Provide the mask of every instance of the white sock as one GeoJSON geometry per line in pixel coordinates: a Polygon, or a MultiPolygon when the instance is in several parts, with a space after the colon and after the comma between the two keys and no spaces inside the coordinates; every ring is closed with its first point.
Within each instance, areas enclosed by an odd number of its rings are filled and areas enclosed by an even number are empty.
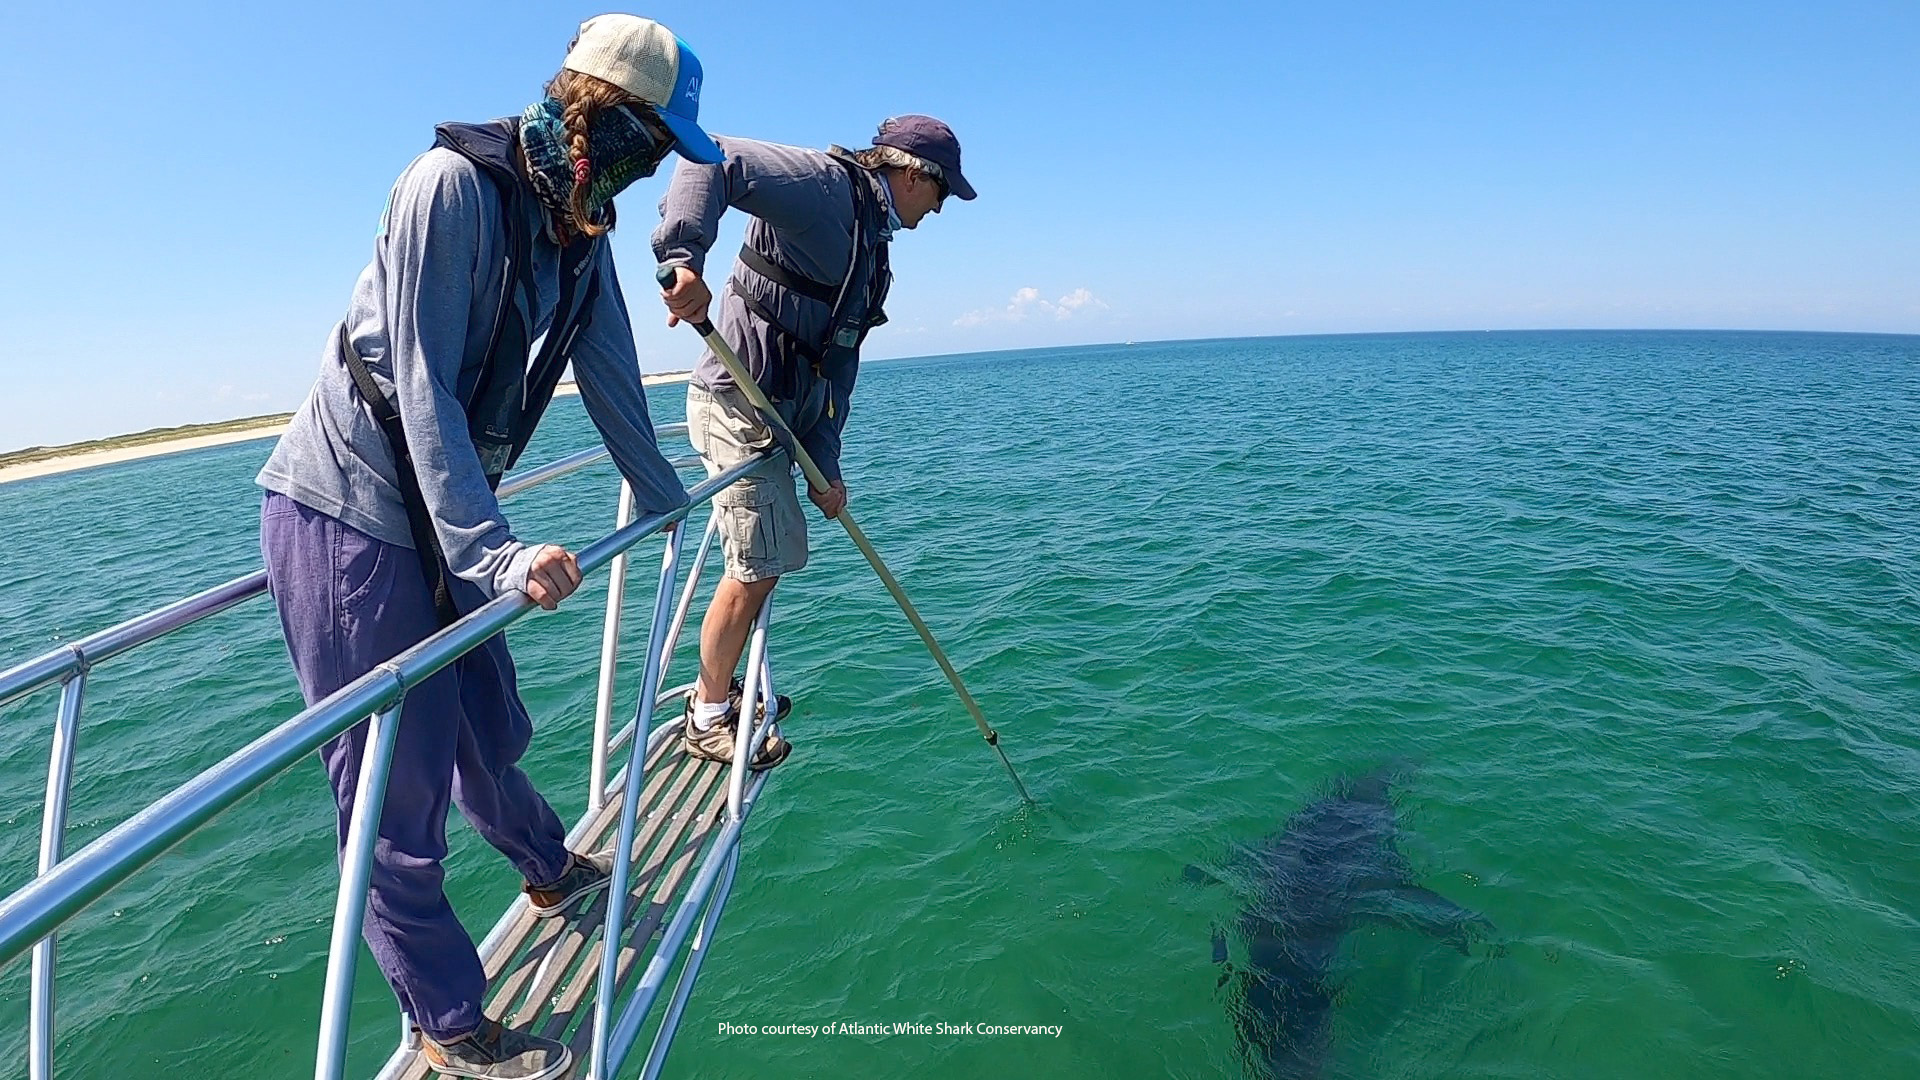
{"type": "Polygon", "coordinates": [[[731,709],[728,702],[711,703],[699,700],[696,696],[693,702],[693,708],[691,722],[696,731],[709,731],[730,715],[731,709]]]}

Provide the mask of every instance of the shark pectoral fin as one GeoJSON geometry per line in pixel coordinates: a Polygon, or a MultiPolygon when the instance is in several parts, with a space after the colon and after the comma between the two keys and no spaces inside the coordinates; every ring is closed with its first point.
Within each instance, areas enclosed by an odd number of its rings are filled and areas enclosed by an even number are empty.
{"type": "Polygon", "coordinates": [[[1431,890],[1412,884],[1401,884],[1394,888],[1393,893],[1396,899],[1405,903],[1417,912],[1438,921],[1450,924],[1485,924],[1490,926],[1484,918],[1472,911],[1431,890]]]}
{"type": "Polygon", "coordinates": [[[1464,954],[1469,953],[1469,946],[1475,933],[1485,936],[1494,931],[1494,925],[1482,916],[1426,888],[1407,883],[1395,887],[1392,894],[1402,907],[1400,916],[1427,935],[1450,944],[1464,954]]]}
{"type": "Polygon", "coordinates": [[[1222,967],[1214,989],[1218,990],[1226,985],[1233,973],[1234,969],[1228,958],[1228,947],[1225,933],[1217,924],[1211,931],[1212,961],[1222,967]]]}
{"type": "Polygon", "coordinates": [[[1223,884],[1222,878],[1208,870],[1195,864],[1186,864],[1182,872],[1182,879],[1185,883],[1202,886],[1223,884]]]}

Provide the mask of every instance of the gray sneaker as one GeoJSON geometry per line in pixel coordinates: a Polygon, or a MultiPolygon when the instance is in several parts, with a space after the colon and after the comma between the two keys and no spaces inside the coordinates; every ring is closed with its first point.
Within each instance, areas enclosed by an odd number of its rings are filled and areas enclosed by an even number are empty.
{"type": "Polygon", "coordinates": [[[444,1043],[422,1036],[422,1050],[433,1070],[448,1076],[474,1078],[478,1080],[553,1080],[567,1073],[573,1062],[571,1052],[564,1044],[505,1027],[492,1018],[484,1018],[477,1029],[456,1041],[444,1043]]]}
{"type": "Polygon", "coordinates": [[[538,886],[528,881],[523,887],[528,896],[530,907],[535,917],[546,918],[561,914],[574,902],[607,886],[610,880],[613,853],[606,852],[590,856],[571,854],[567,870],[555,882],[538,886]]]}

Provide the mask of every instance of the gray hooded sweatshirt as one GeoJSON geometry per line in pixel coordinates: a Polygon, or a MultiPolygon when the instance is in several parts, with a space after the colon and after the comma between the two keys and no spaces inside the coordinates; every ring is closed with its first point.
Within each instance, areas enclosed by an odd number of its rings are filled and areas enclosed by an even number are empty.
{"type": "MultiPolygon", "coordinates": [[[[450,570],[492,595],[523,589],[535,550],[515,537],[492,491],[469,436],[464,401],[476,384],[501,299],[509,241],[498,191],[473,163],[451,149],[435,148],[415,159],[396,181],[376,239],[373,259],[357,280],[345,321],[351,345],[366,362],[381,391],[395,399],[423,493],[450,570]]],[[[387,440],[335,352],[335,334],[327,335],[318,380],[258,476],[257,483],[392,545],[414,547],[387,440]]],[[[687,501],[685,486],[658,450],[640,378],[630,325],[608,244],[602,241],[596,257],[600,284],[596,306],[574,345],[573,368],[585,408],[633,491],[641,515],[674,509],[687,501]]],[[[540,309],[527,322],[535,336],[545,333],[558,302],[559,250],[539,221],[531,251],[540,309]]],[[[529,213],[545,217],[536,200],[528,197],[529,213]]]]}

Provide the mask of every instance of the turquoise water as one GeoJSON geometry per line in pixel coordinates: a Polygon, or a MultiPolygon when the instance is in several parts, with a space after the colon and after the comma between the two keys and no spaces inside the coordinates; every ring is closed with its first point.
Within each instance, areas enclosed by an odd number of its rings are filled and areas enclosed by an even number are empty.
{"type": "MultiPolygon", "coordinates": [[[[795,754],[761,800],[739,886],[675,1050],[676,1076],[1212,1077],[1242,1070],[1208,938],[1245,897],[1181,884],[1181,869],[1273,832],[1336,778],[1387,760],[1415,763],[1400,802],[1400,844],[1421,884],[1487,916],[1499,932],[1469,955],[1395,926],[1356,927],[1343,950],[1326,1077],[1892,1077],[1920,1075],[1920,553],[1920,338],[1738,333],[1503,333],[1270,339],[1075,349],[878,364],[863,373],[846,464],[854,507],[953,654],[1041,803],[1026,813],[930,661],[844,538],[815,524],[813,565],[777,594],[776,672],[796,701],[795,754]],[[1061,1025],[1060,1037],[726,1035],[717,1026],[823,1022],[1061,1025]]],[[[95,906],[62,939],[62,1076],[263,1076],[310,1071],[334,875],[324,781],[312,763],[293,769],[95,906]]],[[[12,603],[0,633],[4,664],[254,567],[257,500],[248,482],[269,444],[253,443],[0,487],[12,603]]],[[[269,608],[261,600],[96,673],[81,741],[72,848],[286,716],[298,705],[269,608]]],[[[604,582],[512,633],[529,704],[543,725],[527,766],[569,821],[580,811],[604,582]]],[[[31,875],[54,700],[48,692],[0,712],[0,887],[31,875]]],[[[582,543],[609,525],[614,481],[606,468],[511,504],[523,535],[582,543]]],[[[449,889],[471,928],[490,926],[515,879],[464,825],[455,825],[449,889]]],[[[371,1070],[394,1039],[391,996],[363,962],[352,1064],[371,1070]]],[[[0,971],[0,1062],[24,1054],[26,964],[0,971]]],[[[592,438],[576,400],[560,403],[528,460],[543,460],[592,438]]],[[[678,414],[678,389],[652,392],[660,417],[678,414]]]]}

